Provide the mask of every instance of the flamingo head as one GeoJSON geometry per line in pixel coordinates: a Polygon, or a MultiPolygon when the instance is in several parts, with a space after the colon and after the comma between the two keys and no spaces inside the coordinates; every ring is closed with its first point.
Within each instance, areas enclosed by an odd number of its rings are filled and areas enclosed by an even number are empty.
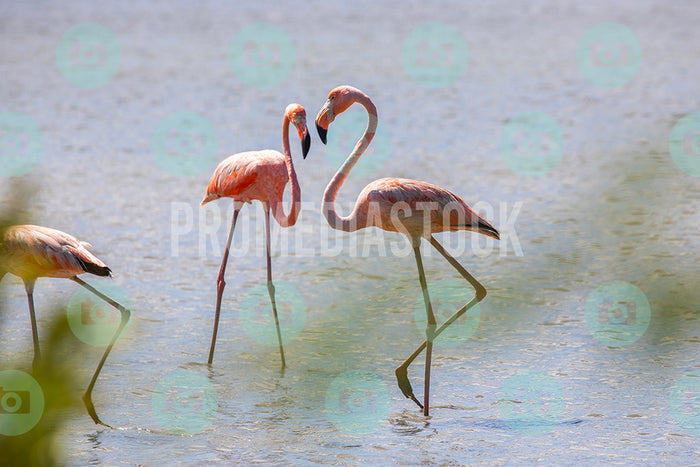
{"type": "Polygon", "coordinates": [[[349,108],[353,103],[357,101],[358,96],[364,95],[361,91],[351,86],[344,85],[335,88],[329,93],[327,101],[319,111],[315,122],[320,139],[325,145],[327,140],[327,131],[330,124],[334,121],[335,117],[349,108]]]}
{"type": "Polygon", "coordinates": [[[293,125],[297,128],[302,146],[302,154],[304,159],[305,159],[310,147],[311,140],[306,123],[306,113],[304,107],[299,104],[295,103],[288,105],[285,111],[285,115],[293,125]]]}

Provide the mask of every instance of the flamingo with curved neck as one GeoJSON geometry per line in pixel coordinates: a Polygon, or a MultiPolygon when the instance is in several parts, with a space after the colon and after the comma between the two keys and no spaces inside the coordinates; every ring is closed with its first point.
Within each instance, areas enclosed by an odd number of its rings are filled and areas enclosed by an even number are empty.
{"type": "Polygon", "coordinates": [[[310,138],[306,124],[306,111],[300,104],[290,104],[285,110],[283,122],[283,154],[273,150],[252,151],[235,154],[227,158],[219,164],[211,178],[202,205],[219,198],[228,197],[233,199],[234,211],[225,251],[217,281],[217,295],[214,324],[208,362],[212,363],[217,335],[223,291],[226,285],[224,277],[234,230],[239,212],[244,203],[250,203],[254,200],[261,201],[265,212],[266,246],[267,254],[267,286],[272,306],[283,369],[286,365],[275,298],[275,289],[272,280],[270,244],[270,210],[278,223],[283,227],[293,226],[296,222],[300,209],[301,192],[292,160],[289,139],[289,127],[290,123],[296,127],[302,144],[302,154],[305,159],[310,146],[310,138]],[[290,180],[292,198],[290,212],[285,214],[282,202],[284,190],[290,180]]]}
{"type": "Polygon", "coordinates": [[[449,191],[429,183],[399,178],[387,178],[376,180],[365,187],[359,195],[353,210],[347,217],[339,216],[335,209],[334,202],[340,188],[374,136],[377,126],[377,116],[376,107],[365,93],[351,86],[340,86],[331,91],[325,104],[320,110],[316,118],[316,125],[321,140],[325,144],[328,129],[335,117],[346,110],[355,102],[364,106],[368,113],[368,125],[362,137],[344,163],[329,183],[324,193],[322,211],[331,227],[348,232],[372,226],[406,235],[413,246],[427,317],[426,340],[395,371],[399,387],[404,395],[412,400],[422,409],[425,416],[429,415],[430,372],[433,340],[447,327],[486,296],[486,290],[431,234],[446,231],[470,230],[498,240],[500,234],[491,224],[477,214],[461,199],[449,191]],[[421,238],[428,240],[441,254],[475,289],[475,297],[438,327],[430,300],[420,252],[421,238]],[[407,374],[409,366],[425,348],[426,353],[424,388],[424,400],[422,404],[415,397],[407,374]]]}

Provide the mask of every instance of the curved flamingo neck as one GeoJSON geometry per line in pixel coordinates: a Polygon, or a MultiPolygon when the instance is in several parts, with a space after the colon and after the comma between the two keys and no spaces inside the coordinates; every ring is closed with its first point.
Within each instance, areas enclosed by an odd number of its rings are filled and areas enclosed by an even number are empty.
{"type": "Polygon", "coordinates": [[[285,162],[291,187],[291,191],[292,199],[289,214],[285,214],[282,202],[282,196],[278,199],[271,200],[271,207],[273,215],[277,222],[283,227],[288,227],[295,224],[301,207],[300,202],[301,195],[300,188],[292,159],[289,138],[289,127],[290,123],[288,115],[285,113],[283,124],[283,149],[285,162]]]}
{"type": "Polygon", "coordinates": [[[356,144],[353,150],[326,188],[324,193],[322,210],[330,226],[336,229],[346,231],[353,231],[365,227],[366,213],[359,210],[357,204],[350,215],[346,217],[339,216],[335,209],[334,201],[340,188],[348,176],[349,173],[366,149],[372,140],[375,134],[377,126],[377,113],[376,108],[368,96],[358,90],[351,94],[352,103],[357,102],[364,106],[368,113],[368,125],[362,137],[356,144]]]}

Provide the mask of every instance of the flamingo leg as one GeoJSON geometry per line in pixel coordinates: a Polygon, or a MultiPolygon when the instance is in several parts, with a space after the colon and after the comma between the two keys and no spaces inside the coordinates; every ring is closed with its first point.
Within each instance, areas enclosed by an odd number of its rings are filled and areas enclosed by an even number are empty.
{"type": "MultiPolygon", "coordinates": [[[[451,255],[447,252],[444,248],[435,238],[431,236],[429,241],[441,254],[475,289],[475,296],[466,304],[451,316],[439,327],[435,331],[433,335],[433,339],[440,335],[445,329],[477,303],[483,300],[486,295],[486,288],[477,280],[451,255]]],[[[422,351],[427,348],[429,343],[426,339],[395,371],[398,384],[404,396],[411,399],[415,402],[422,408],[424,407],[418,402],[413,393],[413,390],[407,375],[407,371],[409,366],[422,351]]]]}
{"type": "Polygon", "coordinates": [[[120,323],[95,370],[88,386],[83,396],[83,400],[90,415],[93,421],[97,424],[108,426],[100,420],[95,410],[91,395],[96,382],[102,368],[113,346],[119,337],[130,318],[131,314],[130,310],[120,304],[88,284],[75,275],[72,279],[79,284],[118,310],[121,314],[120,323]]]}
{"type": "Polygon", "coordinates": [[[267,286],[270,297],[275,323],[281,359],[282,366],[283,370],[286,366],[280,327],[275,297],[275,289],[272,281],[271,258],[270,220],[270,213],[269,204],[265,204],[266,222],[265,220],[266,236],[267,264],[267,286]]]}
{"type": "Polygon", "coordinates": [[[212,334],[212,338],[208,360],[208,365],[212,364],[218,329],[221,305],[223,292],[226,284],[224,278],[227,263],[234,230],[239,212],[242,205],[234,201],[234,212],[225,250],[217,281],[217,296],[214,323],[212,334]]]}
{"type": "Polygon", "coordinates": [[[432,235],[430,238],[430,242],[433,246],[472,286],[475,290],[475,297],[468,303],[466,308],[460,313],[461,310],[455,313],[460,315],[473,306],[474,304],[483,300],[487,293],[485,287],[476,279],[451,255],[444,248],[432,235]]]}
{"type": "Polygon", "coordinates": [[[426,309],[427,320],[426,331],[426,353],[425,366],[424,393],[423,412],[425,416],[429,416],[429,402],[430,376],[433,340],[435,336],[436,324],[436,319],[431,304],[420,251],[420,245],[413,248],[419,274],[419,279],[426,309]]]}
{"type": "Polygon", "coordinates": [[[34,350],[33,367],[35,370],[41,360],[41,356],[35,312],[33,297],[33,293],[35,282],[35,280],[25,280],[25,288],[27,295],[29,308],[33,339],[34,350]]]}

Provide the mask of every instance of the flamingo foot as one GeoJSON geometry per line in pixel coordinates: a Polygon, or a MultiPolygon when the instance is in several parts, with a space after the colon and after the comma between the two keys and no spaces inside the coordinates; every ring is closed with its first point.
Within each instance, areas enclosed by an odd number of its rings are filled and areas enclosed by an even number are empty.
{"type": "Polygon", "coordinates": [[[97,424],[102,425],[109,428],[113,428],[109,425],[108,425],[101,421],[96,412],[90,394],[86,392],[82,398],[88,412],[90,416],[96,425],[97,424]]]}
{"type": "Polygon", "coordinates": [[[410,399],[418,405],[420,409],[424,408],[423,406],[417,399],[413,393],[413,390],[407,375],[407,367],[403,366],[398,366],[395,371],[395,374],[397,378],[398,385],[402,392],[405,397],[410,399]]]}

